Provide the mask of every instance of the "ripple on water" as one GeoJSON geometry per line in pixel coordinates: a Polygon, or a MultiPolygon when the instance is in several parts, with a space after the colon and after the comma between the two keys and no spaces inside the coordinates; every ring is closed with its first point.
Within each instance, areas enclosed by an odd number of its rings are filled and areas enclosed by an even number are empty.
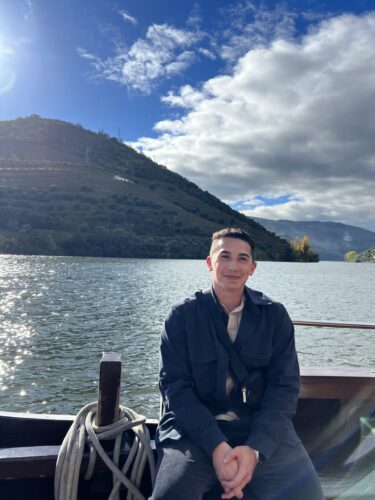
{"type": "MultiPolygon", "coordinates": [[[[159,400],[157,380],[159,336],[165,316],[171,304],[190,294],[196,289],[209,287],[210,277],[202,261],[112,259],[12,256],[0,257],[0,408],[12,411],[75,413],[85,404],[97,399],[99,363],[103,352],[116,352],[122,354],[123,364],[121,402],[150,417],[157,417],[159,410],[159,400]]],[[[300,264],[260,262],[252,281],[253,287],[284,303],[293,319],[309,319],[374,322],[373,312],[368,306],[369,298],[374,296],[375,266],[364,265],[348,266],[343,263],[300,264]]],[[[374,366],[373,331],[349,331],[316,330],[298,327],[296,331],[296,343],[302,365],[327,366],[339,364],[350,366],[374,366]]]]}

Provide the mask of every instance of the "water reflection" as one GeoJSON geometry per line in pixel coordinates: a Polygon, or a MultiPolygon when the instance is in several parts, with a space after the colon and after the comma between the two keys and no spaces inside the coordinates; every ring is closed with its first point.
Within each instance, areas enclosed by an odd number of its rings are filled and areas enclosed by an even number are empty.
{"type": "MultiPolygon", "coordinates": [[[[124,366],[122,381],[122,403],[152,417],[157,417],[159,405],[157,385],[159,335],[164,318],[171,304],[197,289],[209,287],[210,277],[203,261],[111,259],[44,257],[0,256],[0,408],[12,411],[24,411],[74,413],[85,404],[96,399],[99,362],[103,352],[121,352],[124,366]]],[[[375,266],[339,263],[297,264],[261,262],[252,280],[253,287],[284,303],[294,319],[311,319],[373,322],[372,312],[363,297],[373,297],[372,285],[375,277],[375,266]]],[[[324,331],[298,327],[296,337],[301,364],[313,366],[342,365],[370,366],[374,364],[373,331],[324,331]]]]}

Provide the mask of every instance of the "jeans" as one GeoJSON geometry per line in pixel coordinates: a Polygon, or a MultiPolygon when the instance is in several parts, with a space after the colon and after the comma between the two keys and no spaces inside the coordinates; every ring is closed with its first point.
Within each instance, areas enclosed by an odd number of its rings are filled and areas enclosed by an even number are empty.
{"type": "MultiPolygon", "coordinates": [[[[151,500],[219,500],[223,491],[213,468],[211,458],[188,438],[185,437],[177,441],[168,440],[158,447],[158,461],[156,482],[151,500]]],[[[281,443],[276,449],[270,460],[257,465],[252,479],[244,489],[244,500],[324,500],[324,495],[322,491],[316,471],[302,444],[298,442],[294,444],[281,443]]]]}

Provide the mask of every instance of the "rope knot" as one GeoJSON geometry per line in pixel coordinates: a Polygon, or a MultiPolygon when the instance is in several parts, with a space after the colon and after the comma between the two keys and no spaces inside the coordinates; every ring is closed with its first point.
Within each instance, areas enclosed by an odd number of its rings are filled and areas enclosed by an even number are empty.
{"type": "Polygon", "coordinates": [[[150,436],[146,424],[146,418],[126,407],[120,406],[118,420],[112,424],[104,426],[97,426],[95,422],[97,411],[97,403],[90,403],[79,411],[61,446],[56,464],[55,481],[55,500],[77,500],[79,475],[85,444],[89,445],[90,449],[89,462],[84,478],[88,480],[92,477],[95,468],[96,458],[98,454],[113,474],[113,488],[107,500],[118,500],[120,487],[122,483],[128,489],[127,500],[146,500],[139,490],[146,462],[148,461],[151,473],[152,484],[154,482],[155,472],[154,458],[150,443],[150,436]],[[122,467],[119,466],[122,441],[124,433],[130,430],[134,433],[134,438],[129,454],[122,467]],[[113,456],[112,460],[108,455],[100,442],[114,439],[113,456]],[[126,476],[132,464],[130,478],[126,476]]]}

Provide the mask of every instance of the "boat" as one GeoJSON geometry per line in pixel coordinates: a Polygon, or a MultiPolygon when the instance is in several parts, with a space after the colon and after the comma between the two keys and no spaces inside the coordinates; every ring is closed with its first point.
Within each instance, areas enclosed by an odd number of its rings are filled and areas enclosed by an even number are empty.
{"type": "MultiPolygon", "coordinates": [[[[347,367],[301,367],[301,388],[294,422],[297,432],[316,466],[327,500],[370,500],[375,498],[375,369],[347,367]]],[[[54,479],[57,459],[65,436],[74,422],[75,416],[42,414],[18,413],[0,411],[0,500],[54,500],[54,479]]],[[[100,369],[99,392],[96,418],[101,426],[116,421],[119,404],[121,361],[118,355],[104,354],[100,369]]],[[[93,476],[88,480],[83,479],[90,461],[89,448],[86,444],[79,468],[79,500],[106,500],[112,487],[112,475],[102,460],[97,460],[93,476]]],[[[311,322],[295,320],[294,325],[341,328],[375,329],[375,325],[353,323],[311,322]]],[[[152,466],[146,464],[143,475],[138,485],[139,495],[132,498],[148,498],[152,490],[152,466]]],[[[135,438],[128,430],[122,438],[119,459],[120,465],[127,460],[135,438]]],[[[157,425],[157,420],[145,419],[145,426],[150,437],[151,452],[155,453],[154,438],[157,425]]],[[[122,485],[120,498],[126,498],[126,487],[122,485]]],[[[111,457],[111,439],[105,447],[111,457]]]]}

